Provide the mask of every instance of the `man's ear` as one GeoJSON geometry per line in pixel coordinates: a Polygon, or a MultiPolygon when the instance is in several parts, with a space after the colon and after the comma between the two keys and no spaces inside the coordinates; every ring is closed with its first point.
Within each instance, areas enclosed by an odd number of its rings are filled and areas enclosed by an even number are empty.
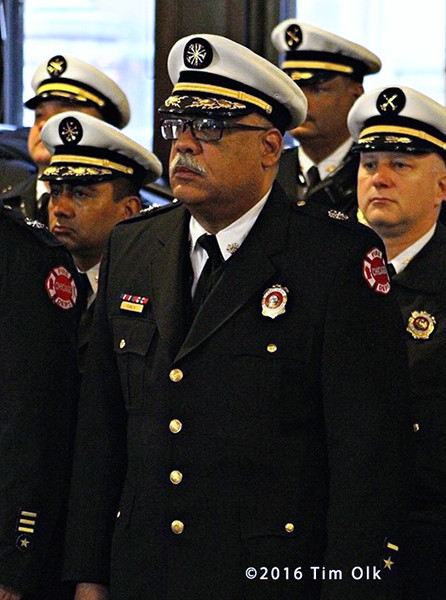
{"type": "Polygon", "coordinates": [[[439,176],[438,187],[439,185],[439,189],[440,205],[441,203],[442,202],[446,202],[446,173],[444,173],[439,176]]]}
{"type": "Polygon", "coordinates": [[[127,196],[122,200],[124,208],[125,217],[123,218],[128,218],[135,215],[139,213],[141,209],[141,199],[137,196],[127,196]]]}
{"type": "Polygon", "coordinates": [[[353,96],[356,101],[360,96],[364,94],[364,89],[362,83],[358,82],[352,82],[350,88],[353,96]]]}
{"type": "Polygon", "coordinates": [[[274,167],[279,161],[281,155],[283,139],[281,134],[277,128],[270,128],[262,136],[262,154],[261,161],[264,168],[274,167]]]}

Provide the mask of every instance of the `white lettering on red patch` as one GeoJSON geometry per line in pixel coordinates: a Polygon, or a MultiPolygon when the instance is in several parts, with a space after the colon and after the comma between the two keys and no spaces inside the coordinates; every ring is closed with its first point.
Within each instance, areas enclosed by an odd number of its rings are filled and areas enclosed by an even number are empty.
{"type": "Polygon", "coordinates": [[[389,293],[391,287],[390,284],[390,280],[382,253],[380,249],[375,247],[368,251],[363,261],[363,266],[362,270],[364,278],[371,289],[378,293],[385,294],[389,293]]]}
{"type": "Polygon", "coordinates": [[[63,266],[52,268],[46,279],[45,284],[46,290],[50,299],[59,307],[64,310],[69,310],[75,306],[77,298],[77,288],[72,274],[63,266]]]}

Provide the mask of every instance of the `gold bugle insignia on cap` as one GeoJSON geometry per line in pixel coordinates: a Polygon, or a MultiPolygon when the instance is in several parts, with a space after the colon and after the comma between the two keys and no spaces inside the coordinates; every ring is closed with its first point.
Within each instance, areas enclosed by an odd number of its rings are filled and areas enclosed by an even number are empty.
{"type": "Polygon", "coordinates": [[[366,143],[373,142],[379,138],[379,136],[374,136],[370,135],[372,136],[362,137],[359,140],[358,138],[358,143],[366,143]]]}
{"type": "Polygon", "coordinates": [[[227,88],[208,84],[188,83],[177,83],[174,87],[173,92],[182,91],[187,91],[208,93],[226,96],[242,101],[251,103],[259,107],[269,115],[272,111],[272,106],[266,102],[250,94],[238,90],[234,90],[227,88]]]}
{"type": "Polygon", "coordinates": [[[102,107],[105,105],[105,101],[97,96],[83,89],[76,86],[59,82],[54,82],[41,85],[37,90],[37,95],[42,94],[45,92],[57,92],[62,91],[80,96],[102,107]]]}
{"type": "Polygon", "coordinates": [[[44,170],[43,175],[48,176],[82,177],[87,176],[95,176],[112,175],[112,171],[108,169],[101,169],[93,167],[74,167],[67,165],[63,166],[49,166],[44,170]]]}
{"type": "Polygon", "coordinates": [[[134,173],[133,168],[105,159],[73,155],[61,155],[53,155],[51,161],[51,165],[56,165],[60,163],[68,163],[92,165],[111,169],[130,175],[134,173]]]}
{"type": "Polygon", "coordinates": [[[187,97],[188,96],[169,96],[165,101],[165,106],[169,107],[170,106],[178,107],[183,99],[187,97]]]}
{"type": "Polygon", "coordinates": [[[224,108],[229,110],[238,109],[245,109],[247,105],[236,102],[233,102],[229,100],[213,98],[207,98],[193,97],[194,101],[186,106],[184,108],[200,108],[212,110],[224,108]]]}
{"type": "Polygon", "coordinates": [[[353,68],[349,66],[341,64],[328,62],[316,61],[292,60],[287,60],[282,63],[282,69],[289,69],[298,68],[320,70],[327,70],[340,72],[345,73],[353,73],[353,68]]]}
{"type": "MultiPolygon", "coordinates": [[[[413,140],[407,137],[401,137],[393,135],[385,136],[385,141],[389,143],[397,143],[410,144],[413,140]]],[[[360,138],[358,141],[359,144],[363,144],[372,143],[377,140],[381,136],[367,136],[369,137],[360,138]]]]}
{"type": "Polygon", "coordinates": [[[363,143],[364,136],[375,134],[383,134],[390,133],[413,136],[438,146],[443,150],[446,151],[446,143],[435,137],[423,131],[411,128],[393,125],[377,125],[366,128],[362,131],[359,138],[358,143],[363,143]]]}
{"type": "Polygon", "coordinates": [[[393,143],[411,143],[412,140],[411,139],[406,137],[390,136],[386,136],[386,142],[393,143]]]}

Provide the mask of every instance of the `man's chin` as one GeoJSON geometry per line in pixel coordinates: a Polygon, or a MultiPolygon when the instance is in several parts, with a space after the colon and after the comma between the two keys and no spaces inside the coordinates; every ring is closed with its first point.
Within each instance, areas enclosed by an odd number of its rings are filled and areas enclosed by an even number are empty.
{"type": "Polygon", "coordinates": [[[181,202],[185,204],[199,202],[201,197],[203,196],[203,192],[202,188],[193,181],[184,181],[172,183],[172,190],[175,198],[181,202]]]}
{"type": "Polygon", "coordinates": [[[51,232],[59,241],[61,243],[70,251],[71,251],[76,248],[76,244],[70,232],[62,232],[55,230],[51,230],[51,232]]]}
{"type": "Polygon", "coordinates": [[[365,217],[368,225],[373,229],[380,232],[387,232],[391,231],[399,225],[398,220],[396,216],[391,214],[384,211],[378,211],[368,211],[365,217]]]}

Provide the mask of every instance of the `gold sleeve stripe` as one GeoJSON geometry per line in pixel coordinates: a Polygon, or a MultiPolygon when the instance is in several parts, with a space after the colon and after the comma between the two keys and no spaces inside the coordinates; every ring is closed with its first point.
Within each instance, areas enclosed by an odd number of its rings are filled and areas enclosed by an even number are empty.
{"type": "Polygon", "coordinates": [[[34,533],[34,529],[32,528],[22,527],[18,527],[17,530],[21,532],[30,533],[34,533]]]}
{"type": "Polygon", "coordinates": [[[66,155],[54,155],[51,160],[51,165],[62,163],[67,163],[82,164],[98,166],[113,169],[117,171],[131,175],[135,172],[131,167],[125,166],[115,162],[106,159],[102,159],[91,157],[72,155],[64,154],[66,155]]]}
{"type": "Polygon", "coordinates": [[[28,517],[37,517],[37,513],[35,512],[28,511],[22,510],[20,513],[21,516],[28,517]]]}
{"type": "Polygon", "coordinates": [[[22,524],[27,525],[35,525],[36,523],[36,521],[34,520],[26,519],[22,518],[18,521],[22,524]]]}
{"type": "Polygon", "coordinates": [[[105,104],[105,101],[97,96],[83,89],[76,86],[59,82],[60,83],[48,83],[41,86],[37,89],[37,94],[41,94],[45,92],[52,91],[63,91],[75,94],[85,98],[93,102],[102,108],[105,104]]]}
{"type": "Polygon", "coordinates": [[[335,63],[331,63],[319,61],[309,61],[292,60],[288,61],[284,61],[281,66],[282,69],[291,69],[295,68],[302,69],[312,69],[327,70],[339,72],[344,73],[352,73],[354,69],[350,66],[335,63]]]}
{"type": "Polygon", "coordinates": [[[387,543],[387,547],[390,549],[397,551],[399,551],[399,547],[391,543],[387,543]]]}
{"type": "Polygon", "coordinates": [[[393,133],[408,135],[410,135],[431,143],[438,146],[442,149],[446,151],[446,143],[431,135],[423,131],[401,126],[391,125],[375,125],[377,126],[372,126],[365,129],[361,132],[358,142],[361,143],[362,138],[372,134],[393,133]]]}
{"type": "Polygon", "coordinates": [[[173,93],[180,91],[192,91],[208,93],[221,95],[237,99],[241,101],[248,102],[257,106],[258,106],[268,114],[272,112],[272,106],[259,98],[244,92],[227,88],[208,84],[186,83],[178,83],[174,86],[173,93]]]}

